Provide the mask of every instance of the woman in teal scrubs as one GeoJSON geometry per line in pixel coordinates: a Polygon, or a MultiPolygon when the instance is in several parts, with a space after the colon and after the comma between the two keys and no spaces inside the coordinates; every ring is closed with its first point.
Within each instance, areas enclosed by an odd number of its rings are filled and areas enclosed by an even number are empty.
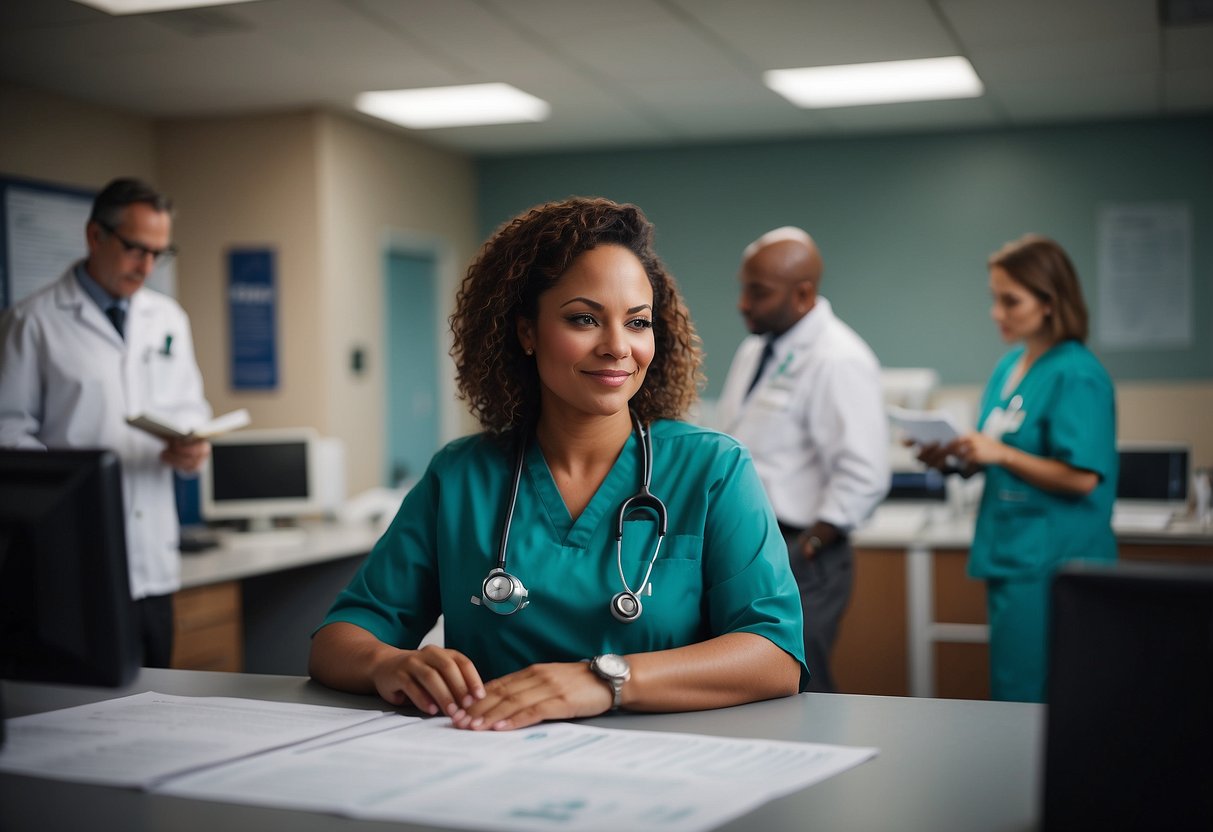
{"type": "Polygon", "coordinates": [[[616,706],[639,711],[673,711],[720,707],[796,693],[805,681],[799,598],[776,521],[745,447],[725,435],[677,421],[695,400],[701,357],[699,342],[674,282],[651,248],[652,228],[638,208],[598,199],[575,199],[539,206],[498,229],[467,272],[451,320],[458,389],[485,430],[442,448],[404,500],[395,520],[336,602],[313,640],[309,672],[324,684],[447,715],[458,728],[499,730],[602,713],[616,706]],[[666,533],[659,536],[656,510],[630,511],[617,544],[618,513],[624,501],[641,491],[646,467],[641,430],[651,439],[651,493],[666,507],[666,533]],[[444,646],[417,647],[440,614],[444,616],[444,646]],[[498,551],[507,521],[508,537],[503,564],[498,551]],[[495,600],[502,587],[514,593],[509,603],[495,600]]]}
{"type": "Polygon", "coordinates": [[[984,471],[985,481],[969,563],[969,575],[987,580],[992,696],[997,699],[1041,702],[1045,700],[1049,592],[1053,574],[1061,564],[1076,560],[1113,561],[1118,553],[1110,522],[1118,475],[1114,388],[1107,371],[1084,345],[1088,330],[1087,313],[1074,267],[1062,248],[1053,241],[1033,234],[1007,245],[989,258],[992,315],[1005,341],[1020,343],[999,362],[983,394],[977,431],[945,445],[923,448],[920,459],[948,471],[948,457],[961,460],[963,475],[984,471]]]}

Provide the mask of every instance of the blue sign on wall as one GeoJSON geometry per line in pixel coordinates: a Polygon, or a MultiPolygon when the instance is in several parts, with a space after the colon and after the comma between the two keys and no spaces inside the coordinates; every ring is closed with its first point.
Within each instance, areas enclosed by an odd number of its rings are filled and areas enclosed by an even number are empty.
{"type": "Polygon", "coordinates": [[[238,390],[272,390],[277,388],[278,379],[276,339],[276,317],[275,252],[268,249],[229,250],[228,257],[229,283],[228,287],[231,370],[232,388],[238,390]]]}

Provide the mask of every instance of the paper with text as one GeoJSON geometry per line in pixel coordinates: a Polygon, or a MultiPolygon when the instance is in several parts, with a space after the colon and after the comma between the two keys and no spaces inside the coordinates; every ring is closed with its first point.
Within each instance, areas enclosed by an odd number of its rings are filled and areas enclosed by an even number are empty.
{"type": "Polygon", "coordinates": [[[549,723],[509,732],[472,732],[453,729],[445,718],[407,725],[388,717],[348,732],[173,780],[156,791],[194,798],[323,811],[361,818],[484,830],[574,830],[695,832],[711,829],[766,802],[839,773],[875,756],[877,749],[646,731],[606,729],[567,723],[549,723]]]}
{"type": "Polygon", "coordinates": [[[7,740],[0,752],[0,770],[64,780],[146,788],[170,776],[310,739],[380,717],[385,712],[218,697],[184,697],[148,692],[61,710],[7,719],[7,740]]]}

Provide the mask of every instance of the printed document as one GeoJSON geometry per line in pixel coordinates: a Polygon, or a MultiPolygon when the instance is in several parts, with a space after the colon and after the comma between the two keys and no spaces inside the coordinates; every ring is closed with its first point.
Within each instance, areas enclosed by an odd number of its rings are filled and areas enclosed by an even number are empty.
{"type": "MultiPolygon", "coordinates": [[[[107,780],[49,773],[45,766],[13,765],[7,749],[0,753],[0,766],[11,771],[118,784],[138,782],[157,793],[209,800],[327,812],[360,818],[512,832],[561,829],[570,830],[697,832],[712,829],[773,799],[816,783],[876,756],[877,749],[770,740],[722,738],[701,735],[610,729],[567,723],[548,723],[508,732],[455,730],[447,719],[418,719],[391,713],[338,709],[226,699],[189,699],[146,694],[154,704],[177,698],[182,709],[174,718],[162,713],[162,729],[147,727],[146,742],[164,751],[177,743],[173,729],[199,706],[211,721],[226,722],[220,714],[230,707],[238,723],[263,717],[272,726],[299,721],[301,707],[335,712],[322,726],[315,713],[305,717],[310,738],[288,743],[276,732],[274,748],[257,754],[238,746],[234,733],[264,733],[247,724],[229,733],[187,728],[183,733],[214,736],[213,759],[227,758],[212,765],[169,763],[154,767],[158,773],[107,780]]],[[[134,752],[110,752],[102,739],[88,736],[90,718],[107,725],[147,706],[130,698],[89,706],[92,715],[55,722],[55,712],[10,720],[10,740],[31,736],[23,721],[34,720],[44,733],[57,729],[94,755],[98,771],[138,765],[134,752]]],[[[60,752],[70,752],[68,740],[59,740],[60,752]]]]}
{"type": "Polygon", "coordinates": [[[217,697],[186,697],[147,692],[136,695],[6,720],[7,740],[0,752],[0,770],[55,779],[129,787],[148,788],[174,775],[306,740],[382,716],[384,712],[217,697]]]}
{"type": "Polygon", "coordinates": [[[908,409],[889,405],[888,412],[892,424],[903,432],[906,438],[917,444],[924,445],[936,443],[944,444],[958,437],[962,433],[947,412],[938,410],[925,411],[908,409]]]}

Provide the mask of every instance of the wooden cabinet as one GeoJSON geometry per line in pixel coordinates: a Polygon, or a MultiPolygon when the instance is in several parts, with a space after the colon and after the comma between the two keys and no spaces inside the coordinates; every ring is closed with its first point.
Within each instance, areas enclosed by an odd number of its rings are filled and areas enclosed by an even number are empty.
{"type": "Polygon", "coordinates": [[[176,669],[240,672],[244,666],[241,587],[237,580],[179,590],[174,596],[174,612],[175,634],[171,666],[176,669]]]}
{"type": "MultiPolygon", "coordinates": [[[[832,661],[839,692],[880,695],[909,695],[915,692],[917,674],[920,694],[944,698],[989,699],[989,663],[985,583],[966,576],[967,549],[953,546],[912,550],[890,547],[855,548],[853,597],[841,623],[832,661]],[[920,566],[918,590],[913,589],[915,557],[920,566]]],[[[1148,560],[1213,564],[1213,540],[1174,542],[1130,538],[1120,542],[1120,557],[1124,560],[1148,560]]]]}

